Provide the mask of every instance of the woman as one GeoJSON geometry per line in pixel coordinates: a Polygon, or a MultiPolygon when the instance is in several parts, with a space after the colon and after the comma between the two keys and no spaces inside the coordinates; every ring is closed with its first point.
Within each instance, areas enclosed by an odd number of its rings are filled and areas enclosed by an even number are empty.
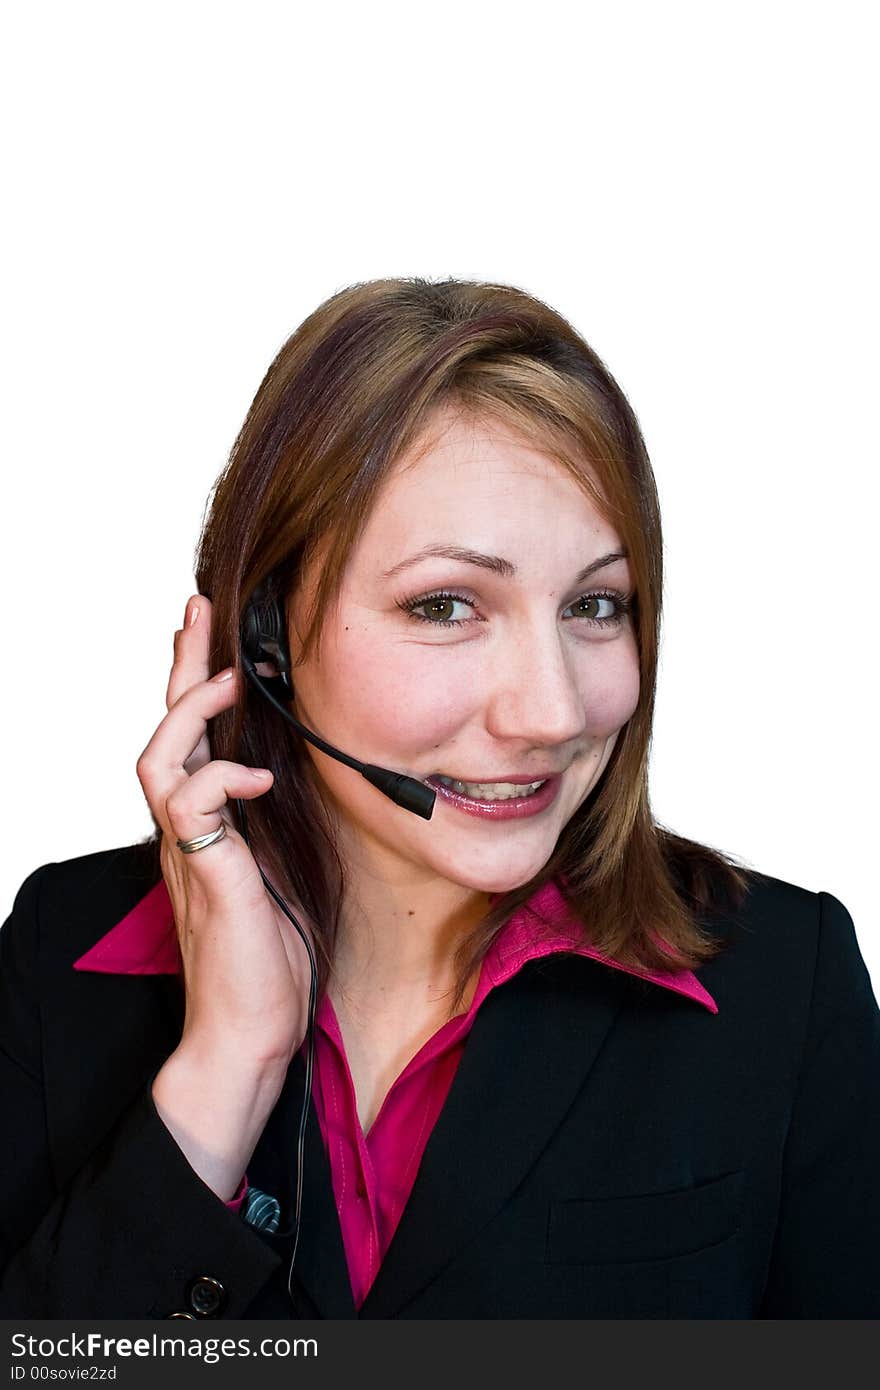
{"type": "Polygon", "coordinates": [[[600,360],[559,313],[508,285],[412,280],[360,283],[330,298],[285,343],[261,385],[211,502],[161,720],[136,768],[157,829],[148,843],[41,867],[24,882],[1,936],[3,1098],[15,1129],[1,1185],[5,1317],[867,1318],[880,1312],[874,1248],[880,1229],[880,1018],[847,909],[836,899],[767,877],[657,826],[648,807],[647,778],[661,595],[661,531],[654,480],[634,413],[600,360]]]}

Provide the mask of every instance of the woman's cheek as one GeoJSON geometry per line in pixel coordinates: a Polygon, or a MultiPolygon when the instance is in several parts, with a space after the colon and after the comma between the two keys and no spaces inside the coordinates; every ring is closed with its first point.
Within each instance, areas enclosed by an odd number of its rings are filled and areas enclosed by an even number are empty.
{"type": "Polygon", "coordinates": [[[634,639],[618,644],[608,655],[611,659],[601,664],[597,663],[589,668],[585,677],[585,706],[588,730],[593,736],[609,735],[622,728],[637,710],[640,691],[640,681],[637,652],[634,639]]]}
{"type": "Polygon", "coordinates": [[[370,696],[371,719],[375,737],[389,746],[398,748],[414,755],[445,743],[459,733],[472,718],[479,699],[469,682],[452,682],[446,673],[441,677],[422,670],[410,679],[401,678],[399,674],[387,670],[375,673],[370,696]]]}
{"type": "Polygon", "coordinates": [[[371,642],[351,644],[345,652],[337,651],[338,658],[327,672],[330,684],[338,691],[347,691],[347,698],[339,701],[331,697],[329,705],[347,707],[347,728],[352,731],[356,726],[373,747],[415,752],[443,741],[450,731],[457,731],[473,710],[476,698],[475,682],[457,678],[452,662],[427,659],[443,655],[412,644],[388,648],[371,642]]]}

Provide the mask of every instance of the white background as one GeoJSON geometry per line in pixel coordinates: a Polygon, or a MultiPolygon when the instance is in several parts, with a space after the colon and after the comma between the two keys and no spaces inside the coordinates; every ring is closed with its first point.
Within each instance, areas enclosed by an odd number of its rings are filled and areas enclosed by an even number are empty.
{"type": "Polygon", "coordinates": [[[0,920],[25,876],[40,864],[134,842],[152,829],[134,764],[163,714],[173,637],[194,586],[191,562],[206,499],[266,368],[281,343],[319,302],[347,283],[389,274],[506,280],[539,295],[566,315],[610,366],[639,415],[658,478],[666,538],[666,610],[652,772],[653,808],[664,825],[732,852],[767,873],[838,896],[851,910],[876,992],[880,986],[880,934],[873,881],[878,767],[874,571],[877,494],[876,62],[868,4],[698,3],[357,5],[246,4],[31,4],[7,11],[0,64],[6,210],[2,222],[4,780],[0,920]]]}

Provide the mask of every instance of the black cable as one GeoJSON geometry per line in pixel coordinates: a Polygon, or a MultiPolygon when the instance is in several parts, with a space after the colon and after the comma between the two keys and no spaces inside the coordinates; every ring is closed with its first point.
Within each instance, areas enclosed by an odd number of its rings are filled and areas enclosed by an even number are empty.
{"type": "MultiPolygon", "coordinates": [[[[337,749],[294,718],[269,687],[278,682],[288,700],[293,698],[287,674],[273,678],[261,677],[256,668],[257,660],[270,659],[284,674],[290,669],[286,646],[273,632],[273,624],[282,624],[278,613],[249,616],[242,626],[242,665],[247,678],[299,734],[329,756],[355,770],[397,804],[425,819],[431,818],[436,798],[436,789],[418,779],[372,764],[366,764],[337,749]]],[[[293,1226],[284,1231],[275,1233],[285,1238],[293,1237],[294,1243],[288,1277],[288,1294],[293,1303],[292,1278],[301,1225],[304,1159],[304,1141],[314,1072],[314,1027],[317,987],[317,969],[312,946],[301,926],[258,865],[258,869],[266,889],[300,935],[307,950],[311,972],[307,1027],[304,1041],[307,1045],[305,1089],[299,1127],[297,1151],[297,1185],[293,1226]]],[[[245,805],[241,798],[235,798],[238,811],[239,829],[245,843],[249,846],[245,805]]]]}
{"type": "MultiPolygon", "coordinates": [[[[307,1045],[305,1086],[299,1125],[297,1145],[297,1184],[293,1224],[286,1230],[272,1233],[282,1238],[293,1236],[294,1240],[288,1275],[288,1292],[290,1299],[294,1301],[292,1286],[293,1271],[300,1231],[304,1168],[304,1143],[312,1086],[314,1063],[314,1024],[316,1008],[317,980],[317,967],[311,943],[300,925],[261,868],[257,865],[262,880],[267,890],[299,934],[307,950],[310,967],[310,983],[307,1026],[305,1040],[307,1045]]],[[[250,847],[245,806],[241,798],[235,798],[239,819],[239,829],[246,846],[250,847]]]]}
{"type": "Polygon", "coordinates": [[[261,677],[256,670],[255,664],[242,653],[242,663],[246,675],[262,694],[282,715],[286,721],[307,737],[309,741],[318,747],[329,756],[344,763],[351,768],[362,773],[367,765],[336,748],[311,730],[306,729],[299,721],[294,719],[281,701],[278,700],[268,686],[273,679],[277,682],[278,678],[261,677]]]}

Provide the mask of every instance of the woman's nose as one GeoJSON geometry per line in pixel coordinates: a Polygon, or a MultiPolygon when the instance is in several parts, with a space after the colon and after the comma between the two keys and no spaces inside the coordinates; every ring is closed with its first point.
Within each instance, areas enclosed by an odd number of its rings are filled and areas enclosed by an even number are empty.
{"type": "Polygon", "coordinates": [[[510,643],[493,655],[493,670],[486,722],[488,731],[498,739],[525,740],[538,745],[557,745],[576,739],[583,734],[586,724],[585,695],[562,636],[555,632],[536,634],[533,629],[527,634],[510,643]]]}

